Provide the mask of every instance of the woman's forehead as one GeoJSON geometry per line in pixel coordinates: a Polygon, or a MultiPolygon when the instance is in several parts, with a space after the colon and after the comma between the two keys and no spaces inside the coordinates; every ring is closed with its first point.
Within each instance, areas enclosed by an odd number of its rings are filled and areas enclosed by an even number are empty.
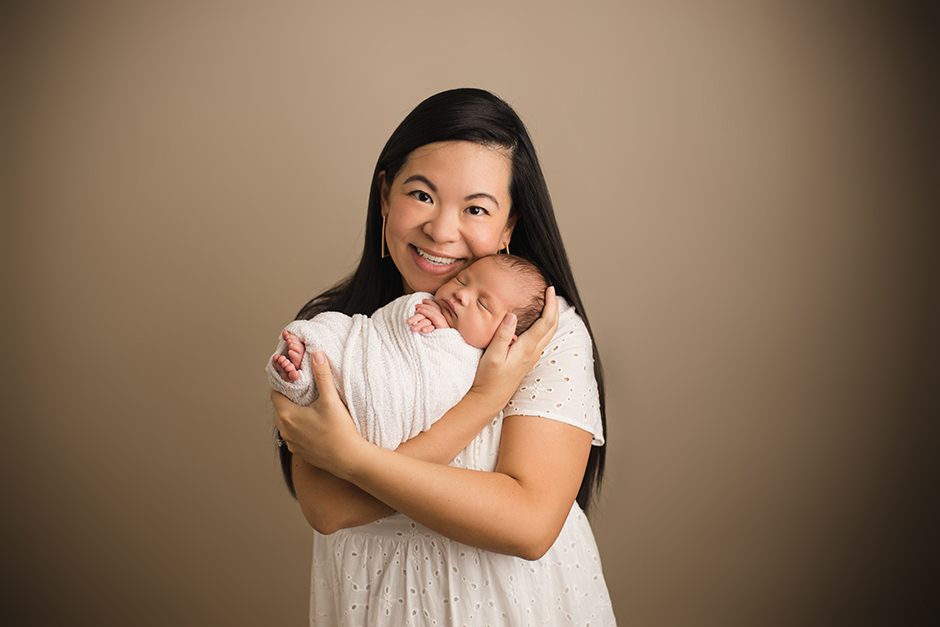
{"type": "Polygon", "coordinates": [[[511,158],[506,150],[465,141],[452,141],[427,144],[416,149],[409,155],[397,178],[403,180],[418,173],[436,184],[471,186],[477,185],[504,186],[508,192],[509,177],[511,173],[511,158]]]}

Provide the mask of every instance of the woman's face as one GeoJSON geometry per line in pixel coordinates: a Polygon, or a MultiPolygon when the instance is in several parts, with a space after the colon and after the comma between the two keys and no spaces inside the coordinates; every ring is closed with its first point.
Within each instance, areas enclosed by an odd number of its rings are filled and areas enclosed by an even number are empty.
{"type": "Polygon", "coordinates": [[[515,220],[509,220],[511,160],[507,152],[464,141],[430,143],[413,151],[393,181],[385,181],[384,172],[379,173],[378,183],[381,190],[382,214],[387,218],[386,233],[387,248],[403,278],[406,292],[424,291],[432,293],[477,259],[494,254],[509,243],[515,220]]]}

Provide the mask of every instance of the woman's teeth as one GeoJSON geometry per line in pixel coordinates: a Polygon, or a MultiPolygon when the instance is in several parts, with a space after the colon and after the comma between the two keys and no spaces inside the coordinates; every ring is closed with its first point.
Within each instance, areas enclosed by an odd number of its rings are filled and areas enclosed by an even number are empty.
{"type": "Polygon", "coordinates": [[[430,263],[434,265],[449,265],[455,263],[458,259],[450,258],[433,256],[420,249],[416,247],[417,254],[430,263]]]}

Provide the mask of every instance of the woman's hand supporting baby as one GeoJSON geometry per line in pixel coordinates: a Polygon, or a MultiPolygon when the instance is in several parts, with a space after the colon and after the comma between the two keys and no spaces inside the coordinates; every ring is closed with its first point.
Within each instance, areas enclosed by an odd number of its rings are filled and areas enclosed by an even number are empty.
{"type": "Polygon", "coordinates": [[[474,382],[467,396],[474,396],[482,400],[485,406],[494,416],[504,409],[521,383],[524,377],[535,364],[555,333],[558,325],[558,304],[554,287],[549,287],[545,294],[545,304],[540,318],[533,323],[531,327],[514,341],[516,321],[515,314],[507,314],[481,359],[474,382]]]}
{"type": "Polygon", "coordinates": [[[282,395],[272,391],[272,400],[276,408],[275,423],[283,441],[291,453],[312,464],[328,470],[340,449],[346,446],[353,446],[358,442],[366,442],[359,434],[347,409],[338,394],[326,355],[321,350],[313,353],[311,363],[314,377],[320,397],[309,407],[298,406],[282,395]]]}
{"type": "Polygon", "coordinates": [[[297,405],[284,396],[272,390],[271,398],[275,408],[274,422],[285,445],[292,454],[291,472],[298,500],[304,515],[311,527],[324,534],[372,522],[395,511],[363,490],[336,476],[340,473],[332,462],[330,452],[340,453],[354,448],[358,445],[369,445],[359,434],[347,409],[340,399],[334,383],[328,360],[322,352],[316,352],[311,360],[313,376],[321,396],[310,406],[297,405]],[[348,438],[348,444],[342,444],[344,436],[348,438]],[[334,473],[324,469],[333,467],[334,473]]]}

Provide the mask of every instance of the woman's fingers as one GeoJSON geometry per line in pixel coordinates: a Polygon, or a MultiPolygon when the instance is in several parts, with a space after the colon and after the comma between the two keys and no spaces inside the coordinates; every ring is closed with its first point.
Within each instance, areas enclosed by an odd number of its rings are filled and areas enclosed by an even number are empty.
{"type": "Polygon", "coordinates": [[[271,389],[271,400],[275,409],[274,419],[275,425],[283,440],[288,441],[290,432],[289,417],[289,413],[292,407],[297,407],[287,397],[271,389]]]}
{"type": "Polygon", "coordinates": [[[520,345],[537,348],[539,355],[553,337],[558,325],[558,303],[554,286],[546,288],[545,299],[542,314],[539,319],[534,322],[526,332],[521,335],[516,345],[520,345]]]}
{"type": "Polygon", "coordinates": [[[506,315],[483,356],[474,384],[478,388],[490,388],[495,392],[501,390],[510,396],[525,375],[536,362],[556,331],[558,320],[558,307],[554,289],[550,286],[546,291],[546,300],[541,317],[525,332],[513,341],[516,324],[516,317],[510,313],[506,315]]]}
{"type": "Polygon", "coordinates": [[[554,286],[550,286],[546,289],[545,296],[545,302],[542,314],[535,324],[545,324],[553,330],[557,328],[558,318],[558,302],[554,286]]]}
{"type": "Polygon", "coordinates": [[[520,336],[514,340],[514,335],[516,324],[516,317],[512,314],[507,314],[495,334],[487,349],[485,356],[491,359],[499,357],[501,362],[507,358],[510,345],[517,356],[525,355],[530,367],[534,364],[543,349],[547,346],[557,329],[558,321],[558,304],[554,286],[550,286],[546,289],[545,302],[541,316],[520,336]]]}
{"type": "Polygon", "coordinates": [[[509,347],[512,343],[518,318],[512,313],[507,313],[502,320],[486,350],[492,356],[497,356],[504,360],[508,352],[509,347]]]}
{"type": "Polygon", "coordinates": [[[362,440],[350,415],[337,391],[328,359],[321,350],[312,354],[311,364],[320,397],[310,406],[302,406],[295,404],[287,397],[272,391],[271,397],[275,410],[274,423],[289,451],[310,464],[334,473],[336,462],[346,454],[349,444],[362,440]]]}
{"type": "Polygon", "coordinates": [[[311,357],[311,364],[318,391],[319,401],[322,404],[331,405],[337,402],[342,403],[335,385],[332,373],[328,359],[323,351],[315,351],[311,357]]]}

